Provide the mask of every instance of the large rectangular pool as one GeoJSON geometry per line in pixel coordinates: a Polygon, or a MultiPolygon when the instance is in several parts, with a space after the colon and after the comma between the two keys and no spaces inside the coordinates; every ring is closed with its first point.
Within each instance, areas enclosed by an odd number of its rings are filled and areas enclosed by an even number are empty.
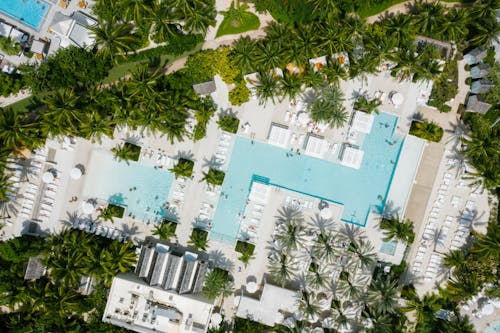
{"type": "Polygon", "coordinates": [[[20,21],[20,23],[24,24],[36,30],[39,30],[46,15],[51,6],[47,2],[40,0],[0,0],[0,12],[1,12],[14,19],[20,21]]]}
{"type": "Polygon", "coordinates": [[[130,214],[136,218],[151,223],[162,218],[165,214],[163,207],[165,206],[170,188],[172,184],[174,177],[172,173],[166,170],[145,166],[139,163],[131,161],[129,163],[116,161],[110,152],[95,150],[92,154],[87,170],[85,187],[83,192],[86,198],[96,198],[105,200],[111,203],[126,207],[126,215],[130,214]]]}
{"type": "Polygon", "coordinates": [[[289,151],[266,143],[254,142],[240,137],[236,138],[231,158],[222,188],[223,195],[220,200],[213,221],[212,232],[215,238],[228,241],[235,241],[239,230],[240,216],[244,210],[253,178],[260,178],[273,185],[325,200],[338,203],[344,206],[342,221],[364,226],[370,211],[382,212],[404,138],[395,136],[398,117],[384,113],[376,115],[371,133],[365,136],[361,149],[365,152],[360,170],[301,154],[288,157],[289,151]]]}

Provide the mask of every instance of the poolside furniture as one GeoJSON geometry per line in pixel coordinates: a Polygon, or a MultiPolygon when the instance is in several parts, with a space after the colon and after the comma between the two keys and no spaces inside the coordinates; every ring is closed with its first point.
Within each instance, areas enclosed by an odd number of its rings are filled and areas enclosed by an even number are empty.
{"type": "Polygon", "coordinates": [[[466,208],[467,209],[472,211],[473,210],[476,208],[476,205],[474,201],[467,201],[465,206],[466,208]]]}

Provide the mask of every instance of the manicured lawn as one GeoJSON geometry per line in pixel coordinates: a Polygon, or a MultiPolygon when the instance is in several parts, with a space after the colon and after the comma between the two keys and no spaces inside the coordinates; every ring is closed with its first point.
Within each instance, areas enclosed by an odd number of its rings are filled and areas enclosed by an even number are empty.
{"type": "MultiPolygon", "coordinates": [[[[408,0],[387,0],[380,3],[376,3],[370,6],[365,5],[361,8],[357,10],[357,13],[362,17],[367,17],[379,14],[384,11],[390,7],[399,3],[405,2],[408,0]]],[[[443,2],[447,2],[451,3],[455,2],[460,3],[468,3],[473,2],[470,0],[442,0],[443,2]]]]}
{"type": "Polygon", "coordinates": [[[260,24],[259,18],[255,14],[247,12],[245,12],[241,14],[242,16],[242,22],[237,24],[229,18],[225,17],[220,26],[215,37],[219,37],[225,35],[237,34],[242,33],[248,31],[255,30],[259,28],[260,24]]]}
{"type": "MultiPolygon", "coordinates": [[[[139,64],[147,61],[147,59],[141,59],[143,60],[134,61],[117,65],[110,70],[108,77],[103,80],[103,83],[110,83],[116,81],[122,77],[126,75],[134,68],[139,64]]],[[[171,63],[176,60],[186,56],[197,52],[200,50],[203,43],[200,43],[192,50],[184,53],[178,56],[173,56],[169,54],[165,54],[160,57],[163,63],[166,59],[168,62],[167,64],[171,63]]]]}

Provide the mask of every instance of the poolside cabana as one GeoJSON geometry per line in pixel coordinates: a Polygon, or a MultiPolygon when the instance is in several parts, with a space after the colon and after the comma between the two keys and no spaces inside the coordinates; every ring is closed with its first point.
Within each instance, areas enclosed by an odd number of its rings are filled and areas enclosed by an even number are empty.
{"type": "Polygon", "coordinates": [[[307,155],[319,158],[323,157],[327,149],[327,145],[324,139],[321,137],[311,134],[309,134],[307,138],[306,148],[304,153],[307,155]]]}
{"type": "Polygon", "coordinates": [[[10,25],[6,23],[2,22],[0,22],[0,36],[7,37],[9,36],[13,27],[10,25]]]}
{"type": "Polygon", "coordinates": [[[353,118],[351,127],[358,132],[369,134],[371,131],[373,124],[374,120],[374,116],[370,114],[363,112],[359,111],[355,111],[353,118]]]}
{"type": "Polygon", "coordinates": [[[290,137],[290,131],[287,126],[275,123],[272,123],[268,137],[268,143],[279,147],[286,148],[288,144],[290,137]]]}
{"type": "Polygon", "coordinates": [[[356,169],[359,169],[361,166],[364,154],[365,153],[361,150],[357,149],[353,147],[348,146],[344,146],[344,148],[341,157],[341,163],[342,165],[356,169]]]}
{"type": "Polygon", "coordinates": [[[11,39],[20,43],[25,42],[28,40],[28,34],[27,34],[24,32],[13,27],[10,33],[10,37],[11,39]]]}
{"type": "Polygon", "coordinates": [[[34,40],[32,44],[30,50],[32,52],[38,55],[43,58],[46,54],[47,45],[49,45],[45,42],[40,40],[34,40]]]}
{"type": "Polygon", "coordinates": [[[251,190],[249,196],[249,200],[256,203],[261,204],[265,204],[269,201],[270,186],[262,183],[257,182],[253,182],[251,190]]]}

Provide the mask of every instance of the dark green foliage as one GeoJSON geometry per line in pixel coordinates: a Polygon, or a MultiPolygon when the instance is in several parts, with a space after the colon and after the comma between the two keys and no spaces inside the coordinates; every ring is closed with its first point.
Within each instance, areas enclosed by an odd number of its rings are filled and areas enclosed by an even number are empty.
{"type": "Polygon", "coordinates": [[[233,293],[233,285],[229,278],[229,272],[219,268],[214,268],[205,276],[204,285],[202,291],[203,296],[210,300],[215,300],[218,296],[226,297],[233,293]]]}
{"type": "Polygon", "coordinates": [[[245,82],[243,81],[239,81],[241,82],[237,82],[235,88],[230,91],[229,94],[229,100],[232,105],[238,106],[243,104],[244,103],[249,101],[250,93],[249,89],[247,88],[245,82]]]}
{"type": "Polygon", "coordinates": [[[287,25],[302,24],[306,24],[311,22],[316,18],[316,14],[313,11],[313,6],[306,1],[302,0],[290,0],[286,1],[282,0],[253,0],[256,10],[260,12],[269,11],[273,17],[275,19],[279,22],[287,25]]]}
{"type": "Polygon", "coordinates": [[[383,218],[380,223],[380,228],[384,230],[384,241],[388,241],[392,240],[401,241],[407,244],[413,243],[415,236],[413,225],[412,221],[408,219],[404,220],[400,220],[398,216],[392,216],[387,218],[383,218]]]}
{"type": "Polygon", "coordinates": [[[222,171],[211,168],[210,168],[208,172],[208,173],[203,172],[204,177],[203,178],[208,184],[217,185],[219,186],[222,185],[225,177],[225,173],[222,171]]]}
{"type": "Polygon", "coordinates": [[[177,163],[170,171],[174,173],[176,178],[179,177],[191,177],[193,171],[194,163],[193,161],[187,159],[181,158],[180,158],[177,163]]]}
{"type": "Polygon", "coordinates": [[[201,250],[206,251],[208,240],[208,232],[204,230],[195,228],[192,231],[188,244],[192,245],[196,250],[201,250]]]}
{"type": "Polygon", "coordinates": [[[117,205],[112,204],[108,204],[107,210],[108,208],[110,212],[110,213],[113,217],[122,218],[124,214],[125,210],[125,208],[117,205]]]}
{"type": "Polygon", "coordinates": [[[177,223],[172,221],[164,220],[158,225],[156,225],[153,231],[153,235],[159,236],[157,237],[161,240],[171,241],[169,240],[177,235],[175,233],[177,227],[177,223]]]}
{"type": "Polygon", "coordinates": [[[226,131],[230,133],[236,133],[238,129],[239,125],[239,119],[231,115],[228,115],[224,116],[220,116],[218,121],[217,122],[218,126],[219,125],[220,129],[226,131]]]}
{"type": "Polygon", "coordinates": [[[267,326],[249,319],[245,319],[237,317],[235,317],[234,320],[234,326],[233,331],[236,333],[262,333],[269,332],[273,331],[272,327],[267,326]]]}
{"type": "Polygon", "coordinates": [[[238,257],[239,260],[242,261],[245,266],[246,267],[251,259],[254,258],[253,253],[254,255],[255,245],[250,243],[249,243],[238,240],[236,244],[235,251],[241,253],[241,256],[238,257]]]}
{"type": "Polygon", "coordinates": [[[69,88],[81,89],[79,87],[87,88],[99,82],[107,76],[108,71],[111,67],[109,62],[98,56],[94,52],[74,46],[66,48],[59,48],[55,55],[51,56],[45,61],[38,65],[32,66],[24,66],[22,69],[26,85],[36,94],[42,94],[50,90],[69,88]]]}
{"type": "Polygon", "coordinates": [[[193,138],[196,142],[206,136],[206,127],[208,123],[214,114],[217,108],[216,104],[212,101],[214,100],[210,97],[206,97],[201,99],[198,107],[195,111],[195,117],[197,122],[194,128],[193,138]]]}
{"type": "Polygon", "coordinates": [[[444,103],[455,97],[458,92],[458,69],[456,61],[451,61],[446,64],[442,73],[438,78],[434,80],[433,88],[427,104],[436,107],[441,112],[447,112],[452,111],[450,107],[444,103]]]}
{"type": "Polygon", "coordinates": [[[116,147],[112,148],[112,150],[118,160],[123,160],[127,161],[130,160],[134,161],[138,161],[140,156],[141,147],[133,144],[129,142],[125,142],[125,143],[116,147]]]}
{"type": "Polygon", "coordinates": [[[433,122],[429,122],[429,121],[425,119],[422,121],[413,121],[410,128],[410,134],[414,135],[423,139],[435,142],[439,142],[444,134],[444,130],[438,125],[433,122]]]}
{"type": "Polygon", "coordinates": [[[25,84],[21,75],[16,73],[11,74],[3,73],[5,72],[0,72],[0,95],[6,97],[10,95],[11,94],[15,94],[19,92],[19,90],[23,88],[25,84]]]}

